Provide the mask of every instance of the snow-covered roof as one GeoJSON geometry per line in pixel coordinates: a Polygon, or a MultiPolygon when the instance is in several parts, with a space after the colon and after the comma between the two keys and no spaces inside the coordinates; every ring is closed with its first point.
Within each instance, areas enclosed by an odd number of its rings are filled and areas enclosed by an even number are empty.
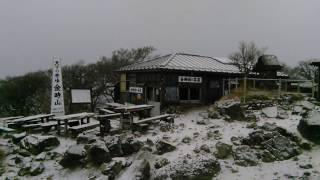
{"type": "Polygon", "coordinates": [[[191,71],[208,72],[231,73],[240,73],[239,68],[234,65],[230,64],[226,62],[227,58],[216,58],[205,56],[191,54],[179,53],[173,53],[175,54],[170,54],[152,59],[140,61],[130,65],[120,68],[119,72],[120,71],[130,71],[153,70],[186,70],[191,71]]]}

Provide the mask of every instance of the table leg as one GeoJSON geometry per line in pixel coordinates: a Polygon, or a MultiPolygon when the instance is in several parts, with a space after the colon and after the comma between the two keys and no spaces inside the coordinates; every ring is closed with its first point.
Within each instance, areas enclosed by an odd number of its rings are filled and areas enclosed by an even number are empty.
{"type": "Polygon", "coordinates": [[[63,121],[65,122],[65,134],[68,134],[68,121],[67,120],[63,121]]]}
{"type": "Polygon", "coordinates": [[[61,126],[60,128],[61,123],[59,119],[57,122],[57,134],[60,135],[60,130],[61,126]]]}
{"type": "Polygon", "coordinates": [[[87,123],[90,123],[90,117],[87,117],[87,123]]]}
{"type": "Polygon", "coordinates": [[[41,118],[41,122],[44,123],[44,118],[41,118]]]}

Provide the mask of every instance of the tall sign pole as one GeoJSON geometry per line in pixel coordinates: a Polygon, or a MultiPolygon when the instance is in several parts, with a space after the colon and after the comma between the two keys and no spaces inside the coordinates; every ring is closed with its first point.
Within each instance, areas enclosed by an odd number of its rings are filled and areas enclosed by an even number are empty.
{"type": "Polygon", "coordinates": [[[65,115],[64,101],[63,88],[62,78],[61,63],[61,59],[56,57],[53,57],[53,61],[52,78],[52,86],[51,105],[51,114],[53,114],[57,116],[65,115]]]}

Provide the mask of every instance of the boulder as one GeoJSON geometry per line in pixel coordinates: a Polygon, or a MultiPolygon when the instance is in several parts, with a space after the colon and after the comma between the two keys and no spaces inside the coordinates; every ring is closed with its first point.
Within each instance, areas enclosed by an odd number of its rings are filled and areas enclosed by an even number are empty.
{"type": "Polygon", "coordinates": [[[220,114],[224,114],[228,116],[233,120],[238,120],[242,121],[246,120],[244,111],[241,106],[239,101],[234,101],[224,106],[223,107],[223,112],[225,112],[220,114]]]}
{"type": "Polygon", "coordinates": [[[179,180],[190,179],[211,179],[217,175],[220,172],[221,168],[219,163],[213,156],[203,155],[201,156],[194,156],[196,157],[184,156],[184,157],[173,162],[157,170],[155,176],[154,180],[172,179],[179,180]]]}
{"type": "Polygon", "coordinates": [[[278,159],[276,160],[286,160],[298,155],[301,153],[300,149],[295,142],[293,142],[287,138],[281,135],[278,135],[262,143],[262,146],[267,150],[274,156],[278,159]]]}
{"type": "Polygon", "coordinates": [[[215,146],[217,151],[215,153],[215,157],[219,159],[223,159],[228,157],[231,154],[232,150],[232,146],[228,144],[220,142],[217,142],[215,146]]]}
{"type": "Polygon", "coordinates": [[[109,151],[104,141],[98,140],[97,141],[89,146],[87,151],[88,157],[91,162],[95,164],[101,164],[105,162],[110,162],[111,160],[110,152],[109,151]]]}
{"type": "Polygon", "coordinates": [[[36,175],[42,174],[42,173],[45,169],[45,167],[43,163],[41,162],[33,162],[31,165],[30,171],[30,175],[33,176],[38,176],[36,175]]]}
{"type": "Polygon", "coordinates": [[[116,135],[114,136],[108,136],[104,138],[105,144],[106,142],[107,147],[109,150],[111,156],[114,157],[118,157],[123,156],[124,153],[123,152],[121,142],[120,136],[116,135]]]}
{"type": "Polygon", "coordinates": [[[264,115],[266,115],[266,117],[271,118],[276,118],[278,114],[278,110],[277,106],[272,106],[274,107],[268,107],[264,108],[261,110],[264,115]]]}
{"type": "Polygon", "coordinates": [[[171,131],[172,127],[173,129],[173,125],[174,124],[170,123],[164,121],[160,121],[159,126],[161,128],[159,128],[161,132],[167,132],[171,131]]]}
{"type": "Polygon", "coordinates": [[[61,161],[60,160],[60,164],[64,167],[74,167],[78,166],[85,163],[84,162],[84,161],[86,157],[86,151],[82,145],[74,145],[70,147],[69,147],[67,151],[65,152],[61,161]]]}
{"type": "Polygon", "coordinates": [[[261,154],[260,153],[261,159],[263,162],[274,162],[276,159],[276,157],[271,153],[267,150],[263,150],[261,154]]]}
{"type": "Polygon", "coordinates": [[[160,140],[156,142],[156,146],[157,152],[160,156],[161,155],[168,152],[174,151],[176,148],[176,146],[168,142],[163,140],[160,140]]]}
{"type": "Polygon", "coordinates": [[[86,134],[82,133],[83,134],[79,134],[76,140],[77,142],[77,144],[90,144],[96,142],[97,138],[98,140],[97,136],[94,136],[96,135],[90,133],[86,134]]]}
{"type": "Polygon", "coordinates": [[[310,115],[309,117],[301,119],[298,126],[298,129],[302,136],[307,139],[317,144],[320,144],[320,122],[319,120],[320,116],[320,112],[316,111],[313,111],[310,115]]]}
{"type": "Polygon", "coordinates": [[[135,160],[134,161],[128,168],[127,168],[125,172],[121,174],[121,176],[117,179],[134,180],[149,180],[150,178],[150,169],[151,169],[149,161],[145,158],[139,158],[135,160]]]}
{"type": "Polygon", "coordinates": [[[116,176],[126,167],[124,166],[122,161],[113,161],[109,163],[103,163],[100,168],[101,169],[101,173],[108,176],[108,177],[113,179],[116,176]]]}
{"type": "Polygon", "coordinates": [[[240,166],[246,166],[244,167],[251,166],[255,166],[257,165],[259,160],[258,159],[257,154],[256,156],[256,151],[254,150],[250,147],[246,145],[240,145],[242,146],[238,146],[233,152],[233,157],[235,161],[235,165],[236,164],[240,166]]]}
{"type": "Polygon", "coordinates": [[[122,151],[124,155],[130,155],[137,152],[143,147],[144,143],[142,141],[136,140],[132,135],[131,137],[130,135],[126,137],[121,140],[121,145],[122,151]]]}
{"type": "Polygon", "coordinates": [[[27,150],[33,154],[38,154],[44,151],[52,150],[53,148],[57,147],[60,143],[57,137],[53,136],[49,136],[33,135],[29,135],[22,139],[20,143],[19,142],[20,147],[27,150]]]}
{"type": "Polygon", "coordinates": [[[307,110],[313,110],[315,106],[314,104],[308,101],[301,101],[300,103],[303,108],[307,110]]]}
{"type": "Polygon", "coordinates": [[[278,108],[278,111],[277,118],[282,119],[288,119],[289,117],[289,115],[287,111],[281,108],[278,108]]]}

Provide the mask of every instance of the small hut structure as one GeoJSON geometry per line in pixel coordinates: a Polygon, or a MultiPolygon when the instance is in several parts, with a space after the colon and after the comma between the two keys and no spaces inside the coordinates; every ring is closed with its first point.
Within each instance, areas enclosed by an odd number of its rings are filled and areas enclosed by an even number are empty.
{"type": "Polygon", "coordinates": [[[261,78],[274,79],[278,78],[278,76],[277,72],[280,72],[282,69],[282,67],[279,62],[277,57],[274,55],[263,55],[259,57],[258,61],[254,67],[253,70],[253,72],[257,72],[258,73],[258,77],[261,78]]]}

